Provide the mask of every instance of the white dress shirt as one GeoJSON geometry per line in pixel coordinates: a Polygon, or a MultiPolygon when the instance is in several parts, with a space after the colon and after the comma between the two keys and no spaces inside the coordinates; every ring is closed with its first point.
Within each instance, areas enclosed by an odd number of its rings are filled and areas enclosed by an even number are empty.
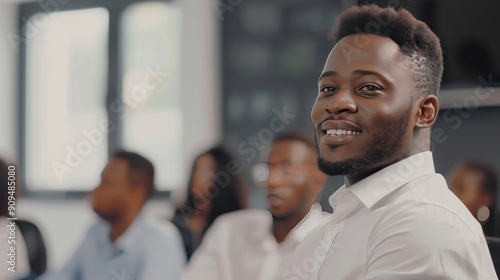
{"type": "Polygon", "coordinates": [[[417,279],[489,280],[497,278],[481,227],[459,199],[449,190],[443,176],[435,173],[431,152],[423,152],[391,165],[347,188],[343,186],[329,198],[334,211],[327,222],[310,233],[294,252],[291,265],[281,278],[287,280],[310,279],[374,280],[417,279]]]}
{"type": "Polygon", "coordinates": [[[209,229],[205,235],[201,245],[194,253],[181,279],[186,280],[271,280],[278,279],[290,265],[290,258],[295,248],[308,232],[328,217],[328,213],[322,212],[320,204],[315,204],[304,218],[287,236],[283,242],[278,244],[272,232],[272,218],[269,211],[256,209],[242,210],[220,216],[209,229]]]}

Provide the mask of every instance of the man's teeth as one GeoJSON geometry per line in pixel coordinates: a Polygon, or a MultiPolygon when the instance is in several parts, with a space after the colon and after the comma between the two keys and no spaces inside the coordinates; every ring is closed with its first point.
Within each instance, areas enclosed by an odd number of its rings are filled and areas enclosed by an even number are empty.
{"type": "Polygon", "coordinates": [[[331,135],[329,136],[336,135],[356,135],[361,133],[359,132],[349,130],[337,129],[330,129],[326,131],[327,135],[331,135]]]}

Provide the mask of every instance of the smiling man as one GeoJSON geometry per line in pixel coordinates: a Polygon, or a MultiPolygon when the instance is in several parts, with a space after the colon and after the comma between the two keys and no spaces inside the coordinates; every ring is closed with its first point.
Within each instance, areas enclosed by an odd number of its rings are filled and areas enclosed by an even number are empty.
{"type": "Polygon", "coordinates": [[[318,166],[327,175],[345,175],[345,184],[329,199],[334,211],[328,223],[314,231],[295,251],[290,269],[284,275],[284,279],[385,279],[497,279],[481,228],[461,202],[450,192],[443,177],[434,170],[432,154],[429,150],[431,130],[439,109],[437,97],[443,68],[442,55],[439,39],[425,24],[417,20],[408,11],[374,6],[351,7],[340,16],[332,35],[335,45],[328,57],[318,83],[318,94],[312,113],[319,153],[318,166]]]}

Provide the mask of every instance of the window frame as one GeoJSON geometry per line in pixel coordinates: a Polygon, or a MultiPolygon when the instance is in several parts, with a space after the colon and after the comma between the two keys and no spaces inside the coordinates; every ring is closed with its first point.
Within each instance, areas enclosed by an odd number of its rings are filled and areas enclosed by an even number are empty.
{"type": "MultiPolygon", "coordinates": [[[[100,0],[53,0],[49,3],[54,3],[58,5],[57,9],[50,12],[58,12],[94,8],[106,8],[109,16],[108,45],[107,55],[108,59],[105,109],[107,114],[108,120],[114,124],[116,128],[107,134],[107,146],[108,158],[116,150],[123,147],[123,124],[120,119],[119,112],[114,112],[111,108],[111,104],[116,100],[121,100],[122,85],[123,77],[120,76],[122,65],[120,59],[121,52],[120,45],[121,26],[120,25],[123,13],[133,4],[144,2],[160,2],[171,3],[171,0],[121,0],[117,1],[109,0],[104,1],[100,0]]],[[[19,67],[18,70],[18,112],[19,124],[17,134],[19,144],[17,153],[19,161],[19,170],[25,170],[26,164],[26,116],[27,50],[25,42],[21,42],[18,54],[19,67]]],[[[22,191],[21,196],[29,198],[60,199],[83,199],[88,193],[88,191],[78,190],[32,190],[26,184],[26,173],[22,171],[19,175],[21,179],[20,186],[22,191]]],[[[40,4],[39,1],[19,4],[17,25],[23,39],[26,36],[25,24],[30,17],[37,13],[47,13],[40,4]]],[[[154,195],[155,198],[168,198],[171,194],[171,190],[157,190],[154,195]]]]}

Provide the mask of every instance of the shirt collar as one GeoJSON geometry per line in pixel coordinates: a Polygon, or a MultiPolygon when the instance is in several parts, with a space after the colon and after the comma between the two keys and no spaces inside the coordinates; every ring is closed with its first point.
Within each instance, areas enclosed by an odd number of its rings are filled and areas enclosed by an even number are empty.
{"type": "Polygon", "coordinates": [[[299,242],[301,242],[310,231],[315,227],[326,217],[323,213],[321,205],[318,203],[314,203],[309,211],[306,215],[291,231],[287,236],[286,239],[292,238],[299,242]]]}
{"type": "MultiPolygon", "coordinates": [[[[306,215],[288,234],[285,239],[282,243],[288,243],[292,238],[296,242],[301,242],[310,231],[312,229],[318,225],[326,216],[322,211],[322,206],[318,203],[314,203],[311,207],[309,211],[306,215]]],[[[272,245],[278,247],[278,244],[272,233],[272,217],[269,211],[267,218],[267,227],[262,228],[262,230],[256,230],[251,236],[260,243],[263,244],[267,241],[271,240],[274,245],[272,245]]]]}
{"type": "Polygon", "coordinates": [[[144,231],[147,217],[145,216],[143,212],[142,212],[137,215],[133,222],[123,234],[115,241],[115,245],[117,249],[125,250],[130,247],[137,243],[137,239],[138,239],[142,231],[144,231]]]}
{"type": "Polygon", "coordinates": [[[352,185],[348,188],[344,185],[329,198],[329,202],[334,209],[345,191],[348,191],[352,193],[368,208],[370,208],[388,194],[409,182],[419,177],[426,175],[435,173],[432,155],[431,151],[426,151],[414,155],[388,166],[381,170],[352,185]]]}
{"type": "Polygon", "coordinates": [[[107,244],[107,246],[112,246],[115,250],[120,252],[124,251],[128,248],[137,243],[137,239],[143,229],[146,222],[146,217],[141,211],[134,220],[122,235],[120,235],[112,244],[110,238],[110,227],[108,223],[101,219],[99,223],[102,233],[102,237],[98,239],[102,241],[101,245],[104,246],[107,244]]]}

